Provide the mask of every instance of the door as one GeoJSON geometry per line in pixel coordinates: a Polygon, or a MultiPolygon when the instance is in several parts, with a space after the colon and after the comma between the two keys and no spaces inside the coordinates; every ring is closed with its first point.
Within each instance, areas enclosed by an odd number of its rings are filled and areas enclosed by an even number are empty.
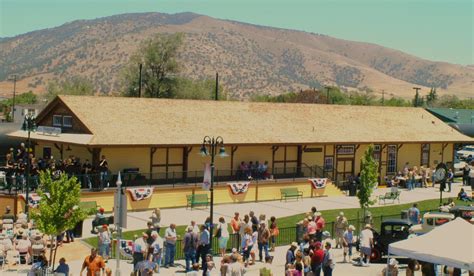
{"type": "Polygon", "coordinates": [[[49,147],[44,147],[43,150],[43,159],[49,160],[51,157],[51,148],[49,147]]]}
{"type": "Polygon", "coordinates": [[[337,160],[336,171],[336,180],[339,181],[344,181],[349,178],[348,177],[353,175],[354,171],[354,161],[351,157],[351,159],[343,158],[345,159],[339,159],[337,160]]]}

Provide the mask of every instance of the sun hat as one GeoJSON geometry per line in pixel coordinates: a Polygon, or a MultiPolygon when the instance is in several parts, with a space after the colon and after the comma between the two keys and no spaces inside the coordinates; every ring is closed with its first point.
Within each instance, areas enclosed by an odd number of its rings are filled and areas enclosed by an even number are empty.
{"type": "Polygon", "coordinates": [[[298,244],[296,242],[292,242],[291,245],[291,247],[298,247],[298,244]]]}
{"type": "Polygon", "coordinates": [[[371,224],[367,224],[366,223],[365,228],[372,228],[371,224]]]}
{"type": "Polygon", "coordinates": [[[355,229],[355,227],[353,225],[349,225],[348,229],[352,230],[353,232],[355,229]]]}
{"type": "Polygon", "coordinates": [[[314,215],[314,217],[318,217],[322,215],[321,212],[315,212],[314,215]]]}
{"type": "Polygon", "coordinates": [[[389,265],[394,266],[398,264],[398,261],[396,259],[392,258],[390,258],[389,263],[389,265]]]}
{"type": "Polygon", "coordinates": [[[339,214],[340,216],[344,216],[344,212],[341,211],[339,214]]]}

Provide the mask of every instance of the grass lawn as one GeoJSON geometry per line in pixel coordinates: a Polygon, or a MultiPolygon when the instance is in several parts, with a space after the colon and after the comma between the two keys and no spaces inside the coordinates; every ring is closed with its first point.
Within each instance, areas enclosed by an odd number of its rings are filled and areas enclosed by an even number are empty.
{"type": "MultiPolygon", "coordinates": [[[[296,224],[306,216],[305,212],[297,215],[277,218],[277,223],[280,230],[280,235],[276,243],[279,245],[289,244],[290,242],[295,240],[296,231],[294,230],[296,224]]],[[[408,204],[402,204],[398,205],[394,204],[388,204],[387,206],[375,207],[369,209],[372,214],[374,224],[377,230],[378,229],[381,221],[385,218],[400,218],[401,211],[411,207],[412,203],[408,204]]],[[[331,225],[335,220],[339,213],[339,212],[343,211],[349,222],[357,227],[357,220],[360,210],[359,208],[353,208],[349,209],[325,210],[321,212],[326,221],[326,229],[332,233],[331,225]]],[[[439,203],[439,199],[432,199],[418,202],[418,207],[422,213],[431,210],[437,210],[439,203]]],[[[134,240],[135,235],[140,236],[145,229],[123,232],[122,239],[129,240],[134,240]]],[[[84,240],[87,243],[92,246],[97,247],[97,237],[92,237],[84,240]]],[[[177,233],[182,237],[185,231],[185,225],[177,226],[177,233]]],[[[457,205],[468,205],[465,202],[452,198],[457,205]]],[[[160,232],[164,233],[166,227],[160,232]]],[[[447,201],[446,197],[443,201],[447,201]]],[[[308,206],[308,212],[310,207],[308,206]]]]}

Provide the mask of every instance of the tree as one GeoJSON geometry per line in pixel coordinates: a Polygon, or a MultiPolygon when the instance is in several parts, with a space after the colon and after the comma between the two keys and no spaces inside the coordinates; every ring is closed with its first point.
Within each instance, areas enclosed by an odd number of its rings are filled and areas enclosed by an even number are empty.
{"type": "MultiPolygon", "coordinates": [[[[209,100],[215,100],[215,91],[216,85],[215,80],[205,79],[207,80],[195,80],[184,78],[177,78],[177,91],[173,98],[184,99],[209,100]]],[[[219,100],[227,100],[227,94],[225,91],[223,86],[219,84],[219,94],[218,96],[219,100]]]]}
{"type": "Polygon", "coordinates": [[[41,232],[50,236],[51,244],[49,248],[54,248],[54,260],[53,257],[53,249],[50,252],[50,264],[53,268],[55,260],[57,247],[57,241],[56,236],[70,229],[73,229],[77,223],[85,219],[87,215],[87,211],[79,207],[80,197],[80,185],[76,177],[68,178],[67,174],[61,174],[58,180],[54,180],[49,170],[44,172],[40,172],[40,184],[36,192],[41,198],[38,209],[31,212],[31,218],[34,220],[37,227],[41,232]],[[56,240],[56,246],[53,245],[56,240]]]}
{"type": "Polygon", "coordinates": [[[51,101],[54,98],[58,95],[94,95],[95,92],[93,83],[88,79],[80,76],[76,76],[67,79],[61,82],[52,81],[47,84],[46,91],[47,89],[46,98],[51,101]]]}
{"type": "Polygon", "coordinates": [[[180,32],[175,34],[161,34],[151,39],[144,41],[139,48],[136,53],[132,55],[128,63],[124,69],[122,78],[123,92],[124,96],[137,97],[139,90],[139,65],[142,64],[142,97],[163,98],[174,98],[177,92],[178,81],[175,75],[180,72],[180,67],[177,61],[179,50],[182,44],[184,35],[180,32]]]}
{"type": "Polygon", "coordinates": [[[363,217],[365,218],[368,213],[368,208],[376,202],[370,199],[374,188],[377,184],[378,180],[378,162],[376,162],[373,156],[373,152],[374,150],[373,145],[370,145],[365,152],[361,160],[360,184],[358,188],[357,196],[359,200],[360,206],[363,210],[363,217]]]}

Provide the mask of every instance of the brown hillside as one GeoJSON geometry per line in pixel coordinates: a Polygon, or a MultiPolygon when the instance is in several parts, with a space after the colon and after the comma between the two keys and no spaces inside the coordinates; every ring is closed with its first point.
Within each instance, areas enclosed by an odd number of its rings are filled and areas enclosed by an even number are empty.
{"type": "Polygon", "coordinates": [[[59,80],[69,76],[79,75],[92,79],[98,92],[107,93],[120,90],[119,79],[121,69],[140,42],[158,33],[181,32],[186,33],[186,41],[181,54],[183,75],[194,78],[212,78],[215,71],[219,71],[227,91],[237,98],[247,98],[254,93],[280,94],[287,91],[327,85],[338,85],[349,90],[370,89],[380,94],[383,89],[386,93],[408,98],[413,96],[413,86],[430,87],[437,87],[440,94],[455,94],[461,97],[472,97],[474,93],[472,86],[474,78],[474,68],[446,63],[428,61],[391,49],[372,44],[342,40],[323,35],[253,25],[216,19],[189,13],[171,15],[156,13],[141,13],[120,15],[92,20],[76,21],[54,28],[37,31],[1,40],[0,45],[0,95],[10,94],[13,86],[7,79],[10,74],[18,74],[21,78],[17,86],[20,91],[30,90],[42,92],[50,79],[59,80]]]}

